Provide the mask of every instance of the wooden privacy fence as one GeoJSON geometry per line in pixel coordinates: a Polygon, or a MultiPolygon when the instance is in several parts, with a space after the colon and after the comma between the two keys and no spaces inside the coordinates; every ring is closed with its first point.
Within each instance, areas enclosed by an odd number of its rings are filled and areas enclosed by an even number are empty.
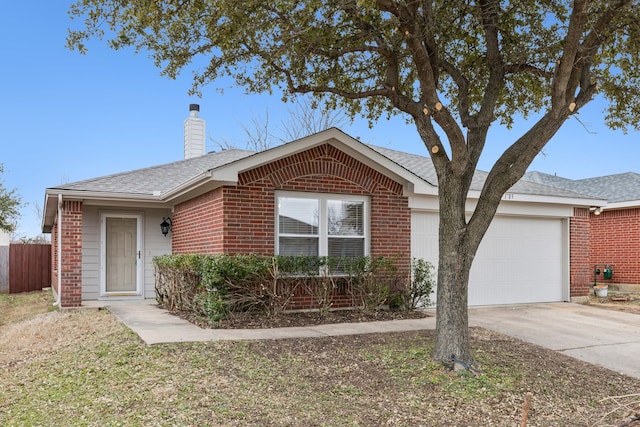
{"type": "Polygon", "coordinates": [[[51,285],[51,244],[12,244],[9,245],[9,293],[19,293],[40,290],[51,285]]]}

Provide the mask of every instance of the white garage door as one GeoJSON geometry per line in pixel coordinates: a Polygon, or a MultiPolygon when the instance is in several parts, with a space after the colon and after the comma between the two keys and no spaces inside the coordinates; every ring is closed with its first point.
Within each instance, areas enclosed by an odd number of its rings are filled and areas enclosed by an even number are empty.
{"type": "MultiPolygon", "coordinates": [[[[563,220],[559,219],[496,216],[482,242],[472,266],[469,287],[469,305],[483,305],[563,301],[563,280],[565,268],[563,220]]],[[[438,217],[437,213],[419,212],[412,212],[412,256],[427,259],[437,266],[438,252],[438,217]]]]}

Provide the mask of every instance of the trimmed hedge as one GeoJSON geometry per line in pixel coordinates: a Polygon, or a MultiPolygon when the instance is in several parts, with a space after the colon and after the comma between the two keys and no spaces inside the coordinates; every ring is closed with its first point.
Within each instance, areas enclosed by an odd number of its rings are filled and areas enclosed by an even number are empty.
{"type": "Polygon", "coordinates": [[[352,298],[353,306],[368,309],[377,309],[386,304],[393,309],[413,309],[419,306],[430,304],[429,296],[433,289],[432,266],[423,260],[412,260],[412,281],[395,266],[395,259],[386,258],[356,257],[263,256],[254,254],[242,255],[205,255],[189,254],[185,255],[167,255],[154,258],[156,299],[160,305],[172,311],[189,312],[198,317],[205,317],[212,325],[233,313],[242,312],[256,312],[275,314],[288,309],[296,292],[313,296],[317,310],[322,312],[330,310],[337,285],[345,286],[352,298]]]}

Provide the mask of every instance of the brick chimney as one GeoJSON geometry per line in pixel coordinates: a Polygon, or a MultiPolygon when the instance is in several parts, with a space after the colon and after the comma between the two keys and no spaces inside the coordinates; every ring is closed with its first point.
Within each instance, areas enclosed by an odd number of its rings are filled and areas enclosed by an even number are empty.
{"type": "Polygon", "coordinates": [[[184,122],[184,158],[187,159],[205,155],[205,120],[199,118],[199,104],[189,104],[189,117],[184,122]]]}

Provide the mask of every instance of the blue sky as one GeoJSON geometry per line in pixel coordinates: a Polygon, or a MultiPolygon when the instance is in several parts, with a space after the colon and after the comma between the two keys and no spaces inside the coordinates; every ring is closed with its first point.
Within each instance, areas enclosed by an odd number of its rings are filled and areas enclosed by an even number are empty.
{"type": "MultiPolygon", "coordinates": [[[[250,125],[253,118],[262,118],[268,109],[271,123],[277,124],[284,120],[292,106],[282,103],[280,94],[250,96],[224,82],[204,89],[202,98],[188,96],[187,92],[191,85],[191,76],[187,71],[175,81],[162,76],[147,55],[134,55],[131,50],[116,52],[108,49],[104,43],[90,43],[88,54],[84,56],[64,48],[67,27],[79,24],[69,20],[66,1],[40,1],[33,2],[6,2],[0,15],[0,47],[3,60],[0,69],[0,161],[6,169],[2,177],[6,188],[17,190],[25,204],[16,237],[34,237],[40,233],[40,221],[36,206],[42,207],[46,188],[69,182],[180,160],[183,155],[183,121],[188,115],[188,104],[197,102],[201,107],[200,117],[207,121],[207,135],[217,140],[227,140],[243,148],[245,138],[242,125],[250,125]],[[222,95],[215,87],[225,89],[222,95]]],[[[588,126],[588,131],[575,120],[570,120],[545,148],[545,156],[538,156],[530,169],[575,179],[633,171],[640,172],[640,134],[632,132],[628,135],[607,129],[602,122],[602,105],[594,102],[580,112],[580,120],[588,126]]],[[[412,153],[427,154],[414,128],[398,116],[390,121],[382,120],[371,130],[363,120],[343,127],[345,132],[366,142],[412,153]]],[[[510,131],[498,128],[492,130],[479,169],[488,170],[504,148],[528,128],[526,122],[520,122],[510,131]]]]}

